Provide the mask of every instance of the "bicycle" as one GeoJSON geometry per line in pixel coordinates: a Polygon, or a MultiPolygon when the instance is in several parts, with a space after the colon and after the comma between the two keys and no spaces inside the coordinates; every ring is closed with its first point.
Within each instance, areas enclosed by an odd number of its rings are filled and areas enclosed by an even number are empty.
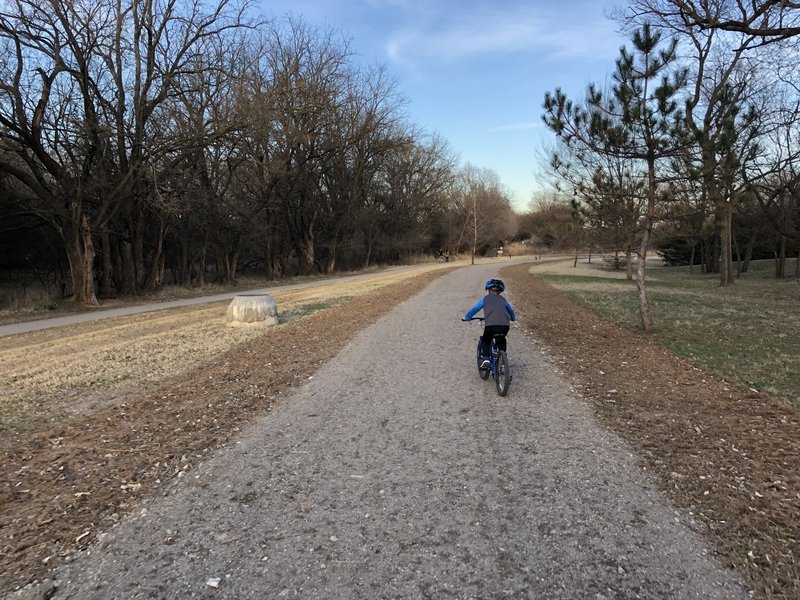
{"type": "MultiPolygon", "coordinates": [[[[492,336],[490,348],[489,365],[488,369],[482,366],[483,362],[487,359],[481,355],[482,342],[482,338],[478,340],[476,355],[477,359],[478,373],[482,380],[487,380],[490,374],[494,378],[496,390],[499,396],[506,396],[512,379],[511,372],[506,351],[497,349],[496,336],[492,336]]],[[[483,323],[484,317],[472,317],[469,321],[477,320],[483,323]]]]}

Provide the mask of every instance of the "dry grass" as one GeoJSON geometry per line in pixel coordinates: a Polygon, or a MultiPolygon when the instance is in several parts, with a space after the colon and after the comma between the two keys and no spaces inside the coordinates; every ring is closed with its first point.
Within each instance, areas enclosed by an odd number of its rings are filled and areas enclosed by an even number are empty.
{"type": "MultiPolygon", "coordinates": [[[[0,399],[0,448],[19,441],[29,432],[71,416],[93,411],[113,403],[132,390],[147,392],[170,378],[192,371],[210,360],[263,335],[263,328],[226,328],[225,319],[228,301],[169,309],[44,330],[0,339],[0,399]]],[[[379,272],[356,281],[344,280],[312,287],[275,293],[282,326],[304,316],[347,300],[441,267],[428,264],[415,269],[379,272]]]]}
{"type": "MultiPolygon", "coordinates": [[[[257,337],[214,355],[203,356],[203,365],[181,372],[185,365],[165,354],[175,373],[146,391],[144,378],[129,382],[128,392],[119,390],[114,402],[101,407],[88,406],[89,391],[78,391],[64,403],[77,414],[51,424],[35,418],[26,435],[3,451],[0,466],[0,529],[4,532],[0,558],[0,589],[8,590],[46,575],[48,571],[96,542],[98,536],[141,505],[152,494],[168,488],[191,468],[236,435],[245,424],[268,413],[278,397],[306,381],[319,367],[338,353],[356,334],[447,270],[426,268],[385,274],[377,279],[344,282],[339,288],[297,290],[277,297],[287,319],[282,325],[259,330],[257,337]],[[341,297],[363,294],[348,301],[338,302],[341,297]],[[318,309],[339,302],[327,310],[318,309]]],[[[113,341],[101,335],[102,327],[82,326],[52,339],[73,337],[72,345],[85,336],[95,344],[106,343],[112,356],[113,341]]],[[[163,322],[176,328],[182,315],[183,331],[195,331],[189,324],[206,307],[176,311],[163,322]]],[[[222,310],[211,317],[212,325],[205,337],[233,335],[221,324],[222,310]]],[[[136,317],[111,323],[118,332],[129,326],[133,343],[136,317]]],[[[186,360],[196,359],[179,344],[171,347],[186,360]]],[[[51,410],[52,400],[46,396],[39,398],[45,410],[51,410]]],[[[150,331],[144,336],[155,335],[151,314],[145,324],[150,331]]],[[[128,350],[133,356],[144,361],[143,350],[128,350]]],[[[163,327],[165,344],[175,333],[163,327]]],[[[78,356],[89,348],[75,345],[78,356]]],[[[147,369],[132,368],[143,376],[147,369]]],[[[39,349],[48,347],[39,337],[39,349]]]]}
{"type": "MultiPolygon", "coordinates": [[[[719,287],[718,276],[690,272],[685,268],[659,267],[648,270],[648,291],[656,327],[648,334],[654,341],[677,355],[691,360],[720,375],[740,381],[748,386],[775,394],[800,405],[800,324],[797,308],[800,297],[800,285],[793,279],[776,280],[772,275],[772,261],[759,261],[752,264],[752,269],[728,288],[719,287]]],[[[570,271],[553,263],[550,270],[541,269],[543,280],[595,312],[633,331],[641,330],[636,283],[620,279],[608,279],[609,273],[602,269],[570,271]]]]}

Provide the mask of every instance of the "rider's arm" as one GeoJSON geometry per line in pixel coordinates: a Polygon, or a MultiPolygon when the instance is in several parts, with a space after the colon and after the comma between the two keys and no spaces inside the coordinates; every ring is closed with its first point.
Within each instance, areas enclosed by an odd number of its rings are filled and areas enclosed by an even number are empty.
{"type": "Polygon", "coordinates": [[[484,299],[483,296],[468,311],[463,318],[466,320],[470,319],[476,315],[479,311],[483,309],[484,299]]]}
{"type": "Polygon", "coordinates": [[[505,300],[504,298],[507,312],[511,321],[516,321],[516,315],[511,305],[506,298],[505,300]]]}

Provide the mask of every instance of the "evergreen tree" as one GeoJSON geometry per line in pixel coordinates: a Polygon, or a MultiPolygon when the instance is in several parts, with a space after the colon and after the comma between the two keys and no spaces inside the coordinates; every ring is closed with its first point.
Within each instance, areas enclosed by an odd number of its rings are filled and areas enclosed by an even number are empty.
{"type": "Polygon", "coordinates": [[[587,152],[640,161],[643,165],[646,179],[645,204],[640,224],[636,277],[642,326],[647,331],[653,324],[646,288],[646,254],[651,238],[659,201],[657,167],[660,160],[673,156],[685,145],[687,139],[683,127],[683,116],[678,107],[678,96],[687,79],[687,71],[676,67],[677,53],[677,40],[663,42],[661,33],[646,24],[632,35],[632,50],[623,47],[617,60],[610,94],[606,95],[593,84],[587,89],[586,108],[576,106],[559,90],[545,96],[543,119],[547,125],[567,146],[578,150],[577,155],[587,152]]]}

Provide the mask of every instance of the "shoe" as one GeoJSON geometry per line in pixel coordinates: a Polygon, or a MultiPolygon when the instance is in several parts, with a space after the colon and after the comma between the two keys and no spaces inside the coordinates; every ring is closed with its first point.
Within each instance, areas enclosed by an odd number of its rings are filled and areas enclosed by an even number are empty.
{"type": "Polygon", "coordinates": [[[489,369],[490,367],[490,361],[488,360],[483,360],[483,361],[480,367],[482,369],[489,369]]]}

